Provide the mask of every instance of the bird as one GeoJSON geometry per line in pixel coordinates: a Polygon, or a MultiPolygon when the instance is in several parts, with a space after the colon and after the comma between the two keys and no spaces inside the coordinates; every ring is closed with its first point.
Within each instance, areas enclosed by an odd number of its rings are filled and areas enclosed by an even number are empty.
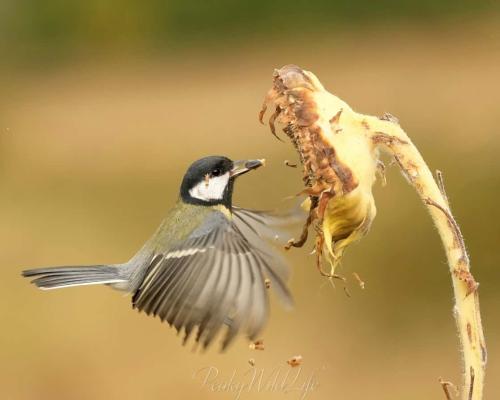
{"type": "Polygon", "coordinates": [[[249,340],[255,341],[265,325],[269,315],[269,286],[276,292],[286,309],[291,309],[293,301],[287,285],[290,269],[284,258],[269,242],[277,238],[273,227],[282,224],[283,219],[272,213],[246,209],[233,206],[232,199],[235,179],[265,164],[262,159],[234,161],[224,156],[209,156],[198,160],[190,165],[182,180],[177,201],[153,235],[127,263],[106,265],[49,267],[24,270],[22,276],[32,278],[32,283],[42,290],[97,284],[106,285],[131,295],[133,308],[166,322],[179,333],[184,332],[183,345],[194,335],[195,348],[200,344],[204,350],[210,346],[218,335],[222,336],[221,351],[225,351],[239,333],[244,333],[249,340]]]}

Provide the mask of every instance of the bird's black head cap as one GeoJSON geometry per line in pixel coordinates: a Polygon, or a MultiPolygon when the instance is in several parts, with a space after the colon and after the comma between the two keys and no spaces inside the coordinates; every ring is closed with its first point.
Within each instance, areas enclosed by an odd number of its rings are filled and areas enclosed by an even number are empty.
{"type": "Polygon", "coordinates": [[[208,156],[194,162],[188,169],[184,176],[180,190],[180,196],[185,203],[200,205],[216,205],[221,204],[231,209],[234,180],[231,175],[234,165],[232,160],[223,156],[208,156]]]}

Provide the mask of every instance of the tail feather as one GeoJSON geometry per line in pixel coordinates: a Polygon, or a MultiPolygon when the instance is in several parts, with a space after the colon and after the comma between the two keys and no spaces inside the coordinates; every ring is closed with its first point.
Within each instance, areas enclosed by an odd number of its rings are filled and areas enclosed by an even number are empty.
{"type": "Polygon", "coordinates": [[[65,266],[63,267],[54,267],[26,270],[21,273],[25,277],[36,277],[31,282],[41,289],[53,289],[67,287],[86,285],[114,283],[127,281],[120,275],[117,266],[81,266],[69,267],[65,266]]]}

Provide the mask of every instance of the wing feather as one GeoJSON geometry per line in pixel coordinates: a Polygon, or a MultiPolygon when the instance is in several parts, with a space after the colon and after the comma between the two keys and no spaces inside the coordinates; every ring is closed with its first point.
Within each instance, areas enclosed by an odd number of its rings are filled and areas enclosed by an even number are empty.
{"type": "Polygon", "coordinates": [[[239,332],[243,331],[250,339],[255,339],[262,329],[267,319],[269,306],[268,293],[264,281],[268,276],[280,296],[291,303],[291,297],[284,281],[288,275],[282,261],[264,246],[256,231],[246,238],[239,226],[218,211],[214,211],[203,225],[189,235],[187,239],[154,258],[133,298],[133,306],[141,311],[154,315],[174,326],[178,332],[185,331],[184,344],[197,327],[196,340],[205,348],[211,344],[225,326],[226,329],[222,344],[224,350],[234,339],[239,332]]]}

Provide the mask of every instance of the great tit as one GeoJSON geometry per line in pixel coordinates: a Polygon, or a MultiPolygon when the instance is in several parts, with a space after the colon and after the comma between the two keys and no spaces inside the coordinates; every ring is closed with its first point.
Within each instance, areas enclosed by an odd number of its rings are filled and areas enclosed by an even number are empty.
{"type": "Polygon", "coordinates": [[[240,331],[244,332],[250,340],[255,340],[261,331],[267,319],[269,310],[267,287],[272,286],[286,306],[291,306],[292,300],[285,283],[288,277],[288,268],[282,257],[267,244],[265,239],[272,230],[273,219],[270,215],[232,206],[232,197],[235,178],[263,165],[263,160],[234,161],[222,156],[209,156],[194,162],[188,169],[182,181],[179,199],[155,233],[127,263],[109,265],[54,267],[25,270],[23,276],[36,278],[31,282],[41,289],[51,289],[84,285],[103,284],[132,294],[132,307],[158,317],[180,332],[184,332],[184,344],[195,330],[195,340],[205,348],[211,344],[218,333],[226,326],[221,349],[226,349],[240,331]]]}

